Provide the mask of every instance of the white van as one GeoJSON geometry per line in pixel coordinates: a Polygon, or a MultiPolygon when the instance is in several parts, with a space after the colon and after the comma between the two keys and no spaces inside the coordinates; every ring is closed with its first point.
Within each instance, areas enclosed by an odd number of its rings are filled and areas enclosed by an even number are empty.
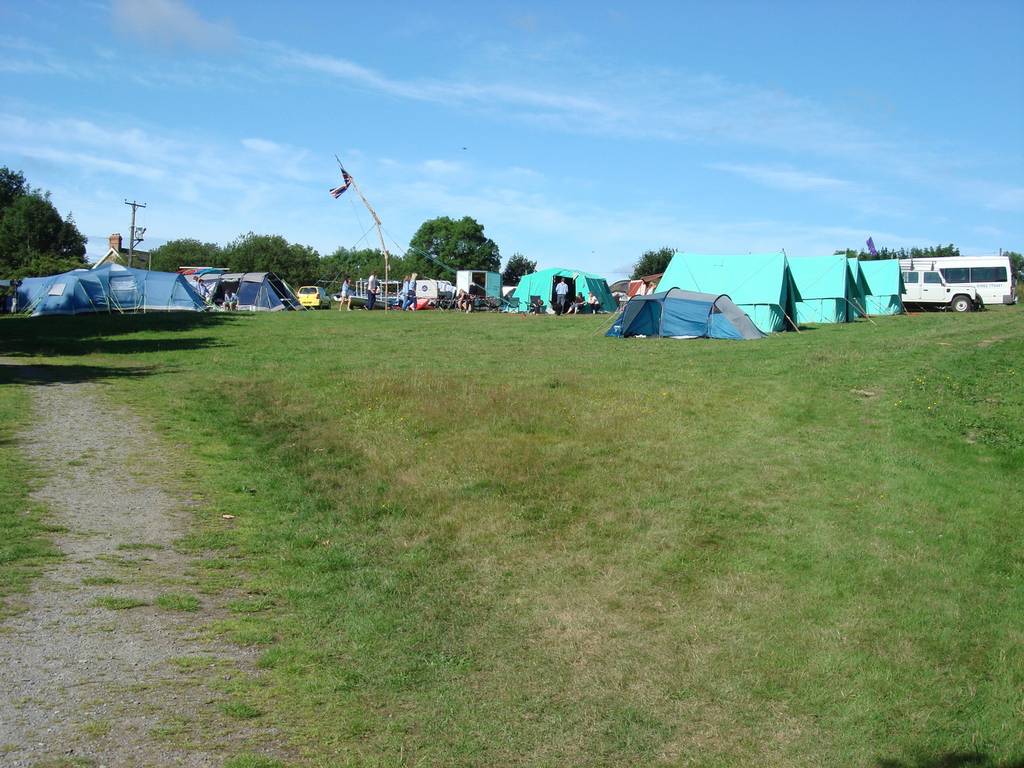
{"type": "Polygon", "coordinates": [[[986,304],[1014,304],[1018,301],[1009,257],[1002,255],[937,258],[900,259],[900,263],[905,285],[904,302],[926,304],[945,303],[960,311],[970,309],[953,306],[955,297],[969,297],[973,294],[972,302],[978,306],[986,304]]]}

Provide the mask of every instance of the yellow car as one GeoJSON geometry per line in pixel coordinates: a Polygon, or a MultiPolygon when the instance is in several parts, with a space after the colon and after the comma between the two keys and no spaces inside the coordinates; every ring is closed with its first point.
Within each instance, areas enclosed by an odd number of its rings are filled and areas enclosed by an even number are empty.
{"type": "Polygon", "coordinates": [[[330,308],[330,299],[326,292],[322,287],[316,286],[303,286],[298,289],[297,295],[300,302],[303,307],[312,309],[325,308],[330,308]]]}

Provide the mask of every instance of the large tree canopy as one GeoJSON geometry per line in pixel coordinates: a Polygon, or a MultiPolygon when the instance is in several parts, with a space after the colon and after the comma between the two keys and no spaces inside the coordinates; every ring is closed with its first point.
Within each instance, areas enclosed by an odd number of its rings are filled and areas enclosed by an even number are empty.
{"type": "Polygon", "coordinates": [[[302,285],[315,283],[320,273],[320,257],[316,250],[309,246],[289,243],[285,238],[277,235],[257,235],[250,232],[229,243],[223,251],[222,259],[228,270],[242,272],[273,271],[294,288],[302,285]]]}
{"type": "Polygon", "coordinates": [[[638,279],[645,276],[664,272],[676,250],[675,248],[666,246],[656,250],[649,250],[643,253],[639,260],[635,263],[631,279],[638,279]]]}
{"type": "Polygon", "coordinates": [[[484,234],[484,227],[471,217],[466,216],[459,220],[443,217],[432,219],[423,223],[412,238],[409,249],[405,257],[405,270],[418,272],[421,276],[451,278],[452,274],[437,262],[455,270],[471,269],[499,272],[501,263],[498,245],[484,234]]]}
{"type": "Polygon", "coordinates": [[[7,278],[51,274],[85,266],[86,239],[78,230],[70,213],[65,220],[50,201],[48,193],[31,189],[22,173],[3,167],[0,171],[0,275],[7,278]]]}
{"type": "Polygon", "coordinates": [[[169,241],[151,252],[151,269],[159,271],[172,272],[183,266],[222,266],[223,255],[220,246],[214,243],[204,243],[196,239],[184,238],[169,241]]]}
{"type": "Polygon", "coordinates": [[[502,285],[517,286],[521,278],[525,275],[533,273],[537,270],[537,262],[529,259],[517,252],[510,257],[502,274],[502,285]]]}

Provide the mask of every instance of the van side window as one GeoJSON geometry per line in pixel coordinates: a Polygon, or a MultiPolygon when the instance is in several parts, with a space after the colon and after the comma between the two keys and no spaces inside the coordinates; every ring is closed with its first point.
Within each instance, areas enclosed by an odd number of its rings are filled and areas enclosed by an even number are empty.
{"type": "Polygon", "coordinates": [[[973,267],[971,270],[971,277],[973,282],[1006,282],[1007,278],[1006,267],[973,267]]]}
{"type": "Polygon", "coordinates": [[[970,268],[947,268],[939,270],[947,283],[954,283],[959,284],[971,282],[970,268]]]}
{"type": "Polygon", "coordinates": [[[925,272],[923,282],[926,284],[941,284],[942,280],[938,272],[925,272]]]}
{"type": "Polygon", "coordinates": [[[918,284],[918,272],[913,271],[903,273],[903,279],[905,284],[918,284]]]}

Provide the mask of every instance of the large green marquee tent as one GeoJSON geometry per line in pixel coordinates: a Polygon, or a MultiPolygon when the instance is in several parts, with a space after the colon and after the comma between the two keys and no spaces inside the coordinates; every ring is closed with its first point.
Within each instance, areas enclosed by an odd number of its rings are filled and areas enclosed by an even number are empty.
{"type": "Polygon", "coordinates": [[[904,310],[902,300],[904,288],[899,260],[894,259],[860,261],[860,268],[865,284],[865,308],[868,315],[888,315],[901,314],[904,310]]]}
{"type": "Polygon", "coordinates": [[[857,293],[857,286],[846,257],[842,255],[829,256],[801,257],[788,258],[788,264],[801,298],[796,304],[797,320],[798,324],[811,323],[841,323],[856,319],[855,305],[860,305],[857,293]]]}
{"type": "Polygon", "coordinates": [[[796,303],[802,299],[791,274],[785,253],[733,255],[707,255],[678,252],[672,258],[658,285],[659,292],[674,288],[718,295],[725,294],[747,315],[761,331],[768,333],[785,330],[797,323],[796,303]]]}
{"type": "Polygon", "coordinates": [[[514,292],[509,297],[513,304],[518,303],[518,310],[525,311],[529,304],[531,296],[539,296],[545,309],[552,308],[555,296],[554,288],[560,276],[568,283],[570,299],[580,292],[587,301],[591,292],[597,297],[604,311],[611,312],[617,310],[617,303],[612,294],[604,277],[584,271],[559,268],[551,268],[532,273],[522,277],[514,292]]]}

